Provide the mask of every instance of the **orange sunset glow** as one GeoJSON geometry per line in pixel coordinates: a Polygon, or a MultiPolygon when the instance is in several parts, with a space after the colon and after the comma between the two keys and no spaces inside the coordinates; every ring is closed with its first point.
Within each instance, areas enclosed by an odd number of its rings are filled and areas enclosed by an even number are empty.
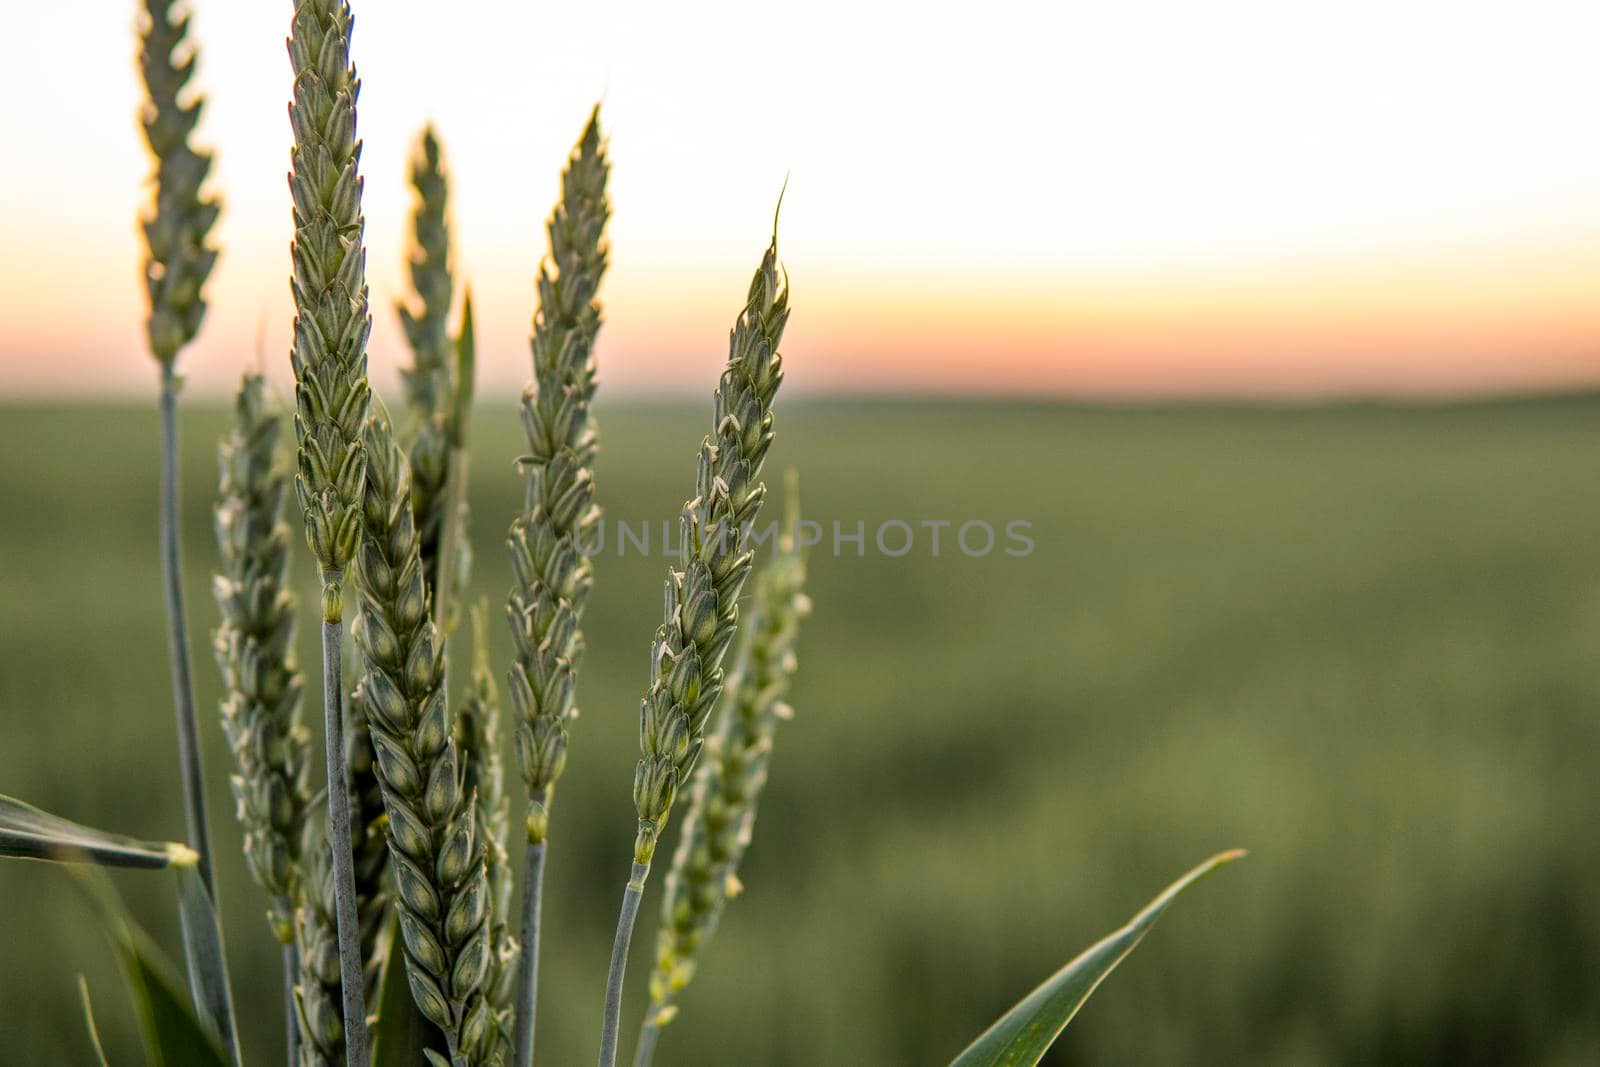
{"type": "MultiPolygon", "coordinates": [[[[392,389],[404,346],[391,307],[405,290],[406,155],[423,120],[436,121],[454,174],[458,269],[478,303],[483,397],[510,398],[526,378],[533,277],[560,165],[592,102],[601,99],[614,157],[612,255],[599,360],[607,392],[649,396],[709,380],[788,175],[780,232],[796,308],[786,351],[793,383],[808,391],[1142,396],[1450,393],[1600,384],[1600,136],[1588,113],[1600,83],[1586,46],[1600,36],[1600,10],[1579,2],[1497,6],[1433,3],[1064,5],[1053,11],[1018,1],[978,9],[823,3],[785,11],[721,3],[684,13],[632,2],[541,8],[468,1],[441,23],[436,6],[410,0],[363,7],[356,29],[374,329],[370,358],[379,388],[392,389]]],[[[0,396],[144,393],[154,373],[143,351],[137,215],[147,198],[131,7],[104,0],[66,0],[21,11],[21,38],[70,42],[73,75],[52,73],[59,51],[20,52],[0,74],[8,103],[0,121],[7,152],[0,222],[0,396]]],[[[217,151],[214,186],[225,202],[207,324],[181,365],[196,391],[222,394],[258,351],[281,385],[288,380],[287,5],[196,3],[194,31],[206,50],[198,81],[209,100],[199,139],[217,151]]]]}

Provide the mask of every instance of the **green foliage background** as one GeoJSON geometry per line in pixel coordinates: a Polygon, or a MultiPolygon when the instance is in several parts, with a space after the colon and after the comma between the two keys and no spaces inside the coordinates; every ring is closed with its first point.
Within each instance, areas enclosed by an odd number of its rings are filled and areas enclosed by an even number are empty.
{"type": "MultiPolygon", "coordinates": [[[[1600,400],[1572,399],[1456,408],[1142,409],[813,401],[784,404],[770,470],[799,465],[807,514],[824,522],[944,519],[1031,520],[1038,549],[1027,559],[962,557],[948,528],[934,559],[925,528],[906,559],[814,551],[794,722],[783,729],[740,899],[661,1045],[661,1064],[942,1064],[1043,976],[1120,922],[1181,871],[1222,846],[1246,845],[1252,858],[1189,894],[1080,1016],[1047,1063],[1592,1064],[1600,1053],[1600,789],[1595,786],[1600,723],[1600,400]]],[[[142,407],[0,407],[0,790],[85,822],[149,838],[182,836],[155,544],[156,418],[142,407]]],[[[611,520],[652,521],[652,559],[606,545],[586,623],[590,644],[549,866],[540,1057],[551,1064],[592,1058],[610,934],[634,826],[630,792],[637,706],[661,591],[660,529],[688,492],[705,409],[602,403],[598,495],[611,520]]],[[[61,871],[13,862],[0,870],[0,1063],[86,1062],[73,977],[87,972],[112,1063],[137,1062],[137,1045],[106,940],[61,871]]],[[[209,652],[195,649],[223,902],[248,1060],[278,1060],[277,958],[237,848],[209,652]]],[[[510,580],[501,541],[520,494],[518,420],[509,406],[478,413],[472,482],[474,587],[499,609],[510,580]]],[[[208,521],[222,406],[190,405],[184,417],[186,547],[196,642],[215,625],[207,581],[216,556],[208,521]]],[[[116,875],[141,918],[178,953],[169,876],[116,875]]],[[[660,887],[647,898],[625,1019],[636,1027],[660,887]]],[[[296,590],[312,605],[314,572],[297,537],[296,590]]],[[[302,664],[315,693],[314,627],[301,627],[302,664]]]]}

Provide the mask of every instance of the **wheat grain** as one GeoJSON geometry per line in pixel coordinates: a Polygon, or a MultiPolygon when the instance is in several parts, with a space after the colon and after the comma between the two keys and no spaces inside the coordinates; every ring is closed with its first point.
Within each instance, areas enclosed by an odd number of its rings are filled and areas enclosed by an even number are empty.
{"type": "Polygon", "coordinates": [[[453,1064],[486,1063],[496,1025],[482,989],[489,966],[489,895],[473,797],[463,789],[460,759],[443,685],[443,649],[429,614],[404,456],[380,412],[370,419],[365,433],[369,469],[364,498],[365,535],[357,575],[361,614],[355,632],[365,659],[365,705],[386,812],[396,910],[405,947],[408,977],[418,1009],[444,1032],[453,1064]]]}
{"type": "Polygon", "coordinates": [[[791,474],[791,503],[777,553],[753,578],[754,592],[746,609],[740,661],[727,683],[715,733],[696,772],[673,863],[666,880],[654,969],[649,984],[650,1005],[640,1039],[636,1067],[648,1067],[657,1034],[675,1015],[678,995],[690,982],[705,944],[714,932],[727,901],[738,892],[738,868],[752,836],[777,724],[793,714],[784,699],[797,665],[794,650],[800,620],[809,612],[804,563],[795,539],[798,522],[791,474]]]}
{"type": "Polygon", "coordinates": [[[788,317],[788,284],[779,275],[775,234],[750,285],[745,306],[731,333],[729,358],[714,396],[713,434],[703,440],[697,462],[695,493],[680,512],[679,567],[670,571],[664,587],[664,620],[652,643],[650,684],[640,709],[640,758],[636,766],[633,791],[638,821],[633,860],[613,948],[602,1026],[600,1062],[603,1067],[615,1065],[623,981],[633,924],[658,841],[680,787],[692,771],[704,745],[706,725],[723,687],[723,659],[737,629],[737,598],[751,568],[749,531],[766,493],[758,478],[773,437],[771,405],[784,376],[778,346],[788,317]]]}
{"type": "Polygon", "coordinates": [[[289,561],[288,531],[281,518],[287,479],[277,460],[281,418],[271,404],[263,377],[251,373],[243,378],[235,402],[233,427],[219,447],[220,486],[215,521],[222,571],[214,577],[213,591],[222,622],[214,637],[214,650],[225,687],[220,716],[236,765],[231,783],[244,836],[244,854],[253,877],[271,899],[270,924],[280,943],[292,944],[299,841],[309,803],[309,738],[299,716],[302,680],[293,660],[294,605],[286,584],[289,561]]]}

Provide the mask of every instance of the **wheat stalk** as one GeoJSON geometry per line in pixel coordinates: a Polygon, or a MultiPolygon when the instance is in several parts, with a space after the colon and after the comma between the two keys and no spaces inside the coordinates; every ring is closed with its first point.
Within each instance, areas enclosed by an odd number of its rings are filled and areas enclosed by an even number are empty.
{"type": "Polygon", "coordinates": [[[380,413],[369,420],[365,436],[369,468],[364,497],[365,535],[357,575],[361,611],[355,633],[365,656],[365,704],[385,806],[397,911],[413,997],[423,1014],[444,1032],[452,1065],[487,1063],[496,1025],[482,989],[490,959],[488,917],[490,902],[473,797],[463,789],[460,759],[443,685],[443,649],[428,609],[405,457],[380,413]]]}
{"type": "Polygon", "coordinates": [[[178,476],[176,399],[180,384],[174,367],[178,352],[196,336],[206,309],[202,291],[218,255],[206,242],[220,211],[218,201],[202,194],[213,157],[189,144],[203,106],[200,98],[185,99],[197,64],[197,48],[187,41],[188,14],[175,15],[172,0],[146,0],[141,29],[140,66],[149,97],[141,121],[156,163],[153,205],[141,222],[146,244],[144,278],[150,309],[147,324],[148,346],[160,365],[160,407],[162,452],[160,498],[160,544],[188,845],[199,855],[199,870],[208,892],[215,896],[204,791],[205,779],[199,742],[181,572],[181,548],[178,521],[178,476]]]}
{"type": "Polygon", "coordinates": [[[615,1067],[623,982],[632,930],[659,836],[667,821],[680,785],[688,779],[704,744],[706,725],[723,687],[722,661],[737,629],[737,598],[750,570],[749,531],[766,493],[758,478],[773,437],[771,406],[783,377],[778,347],[788,316],[788,284],[778,274],[776,233],[750,284],[746,304],[731,333],[729,358],[714,396],[713,432],[702,443],[697,462],[695,493],[680,513],[679,568],[670,571],[664,587],[664,620],[652,643],[650,683],[640,710],[640,750],[633,787],[638,823],[632,864],[614,943],[606,995],[600,1057],[601,1067],[615,1067]]]}
{"type": "Polygon", "coordinates": [[[366,1067],[368,1060],[359,922],[356,906],[342,706],[342,581],[361,534],[361,506],[366,470],[361,434],[369,403],[365,349],[370,325],[365,277],[356,111],[359,82],[350,60],[351,10],[342,0],[296,0],[289,43],[295,86],[289,114],[293,133],[291,186],[294,226],[292,289],[297,310],[291,356],[296,377],[297,493],[304,515],[307,538],[321,571],[323,674],[330,844],[332,854],[346,1049],[351,1067],[366,1067]]]}
{"type": "Polygon", "coordinates": [[[654,968],[649,985],[650,1004],[637,1047],[636,1067],[648,1067],[659,1032],[677,1013],[677,997],[692,979],[700,955],[715,930],[727,901],[739,892],[738,868],[753,834],[759,799],[766,782],[773,739],[778,722],[793,716],[784,699],[797,665],[794,649],[801,619],[808,613],[804,561],[795,540],[799,512],[790,471],[790,502],[776,555],[754,576],[754,591],[744,621],[741,658],[725,689],[716,731],[697,770],[675,857],[666,881],[654,968]]]}
{"type": "Polygon", "coordinates": [[[597,435],[589,409],[596,388],[593,349],[600,325],[599,287],[610,253],[603,233],[610,213],[605,191],[610,167],[595,108],[562,174],[562,196],[547,226],[550,253],[538,271],[539,306],[531,337],[534,377],[522,400],[522,419],[529,451],[521,460],[528,481],[524,511],[512,524],[508,540],[515,582],[506,608],[516,654],[507,682],[517,719],[516,748],[528,800],[520,961],[517,974],[514,1063],[520,1067],[531,1064],[536,1020],[540,915],[549,808],[566,757],[567,721],[576,714],[573,704],[574,679],[584,642],[578,625],[592,580],[592,566],[578,546],[600,518],[592,499],[597,435]]]}
{"type": "Polygon", "coordinates": [[[491,954],[483,989],[497,1020],[495,1052],[502,1060],[510,1051],[511,998],[518,944],[507,917],[513,893],[512,874],[507,847],[509,832],[509,799],[506,794],[500,748],[500,715],[489,657],[486,604],[481,603],[471,612],[474,640],[473,667],[464,699],[456,716],[456,737],[462,757],[464,790],[477,798],[478,839],[482,842],[490,901],[489,925],[491,954]]]}

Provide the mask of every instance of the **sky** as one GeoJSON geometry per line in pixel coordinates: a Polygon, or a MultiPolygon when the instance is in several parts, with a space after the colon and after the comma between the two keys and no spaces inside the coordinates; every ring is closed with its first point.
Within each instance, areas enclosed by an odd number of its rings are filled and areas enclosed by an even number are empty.
{"type": "MultiPolygon", "coordinates": [[[[1590,2],[1440,3],[1404,0],[903,4],[824,1],[793,5],[354,0],[375,381],[390,391],[405,350],[392,307],[406,290],[407,156],[423,122],[436,122],[453,171],[457,271],[475,290],[483,394],[511,398],[526,379],[534,276],[564,157],[598,99],[613,157],[613,257],[598,355],[602,388],[620,395],[708,394],[787,177],[779,237],[795,306],[784,350],[792,386],[805,391],[1138,396],[1451,393],[1600,384],[1600,63],[1600,6],[1590,2]]],[[[139,129],[134,4],[110,0],[56,0],[7,12],[14,48],[0,74],[0,396],[139,394],[156,375],[143,346],[138,216],[147,206],[149,162],[139,129]]],[[[288,3],[192,2],[206,110],[199,139],[218,153],[213,188],[225,200],[208,322],[180,364],[195,391],[222,393],[258,358],[281,383],[289,379],[288,3]]]]}

